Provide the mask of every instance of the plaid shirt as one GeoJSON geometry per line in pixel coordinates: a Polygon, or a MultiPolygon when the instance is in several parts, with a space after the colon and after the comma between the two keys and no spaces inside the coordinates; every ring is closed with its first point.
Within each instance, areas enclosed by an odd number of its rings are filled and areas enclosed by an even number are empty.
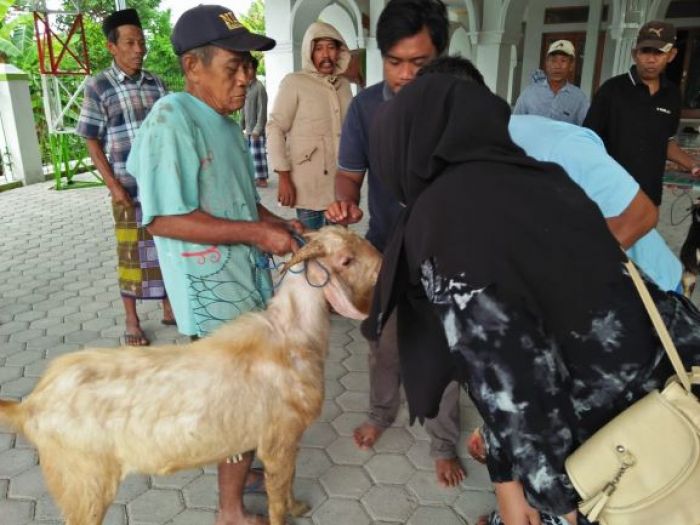
{"type": "Polygon", "coordinates": [[[113,62],[111,66],[88,81],[85,88],[84,99],[76,131],[77,134],[87,139],[98,139],[102,144],[106,155],[112,167],[115,176],[134,197],[136,188],[136,180],[126,172],[126,163],[136,132],[157,100],[166,94],[165,86],[160,78],[143,70],[135,77],[129,77],[113,62]]]}

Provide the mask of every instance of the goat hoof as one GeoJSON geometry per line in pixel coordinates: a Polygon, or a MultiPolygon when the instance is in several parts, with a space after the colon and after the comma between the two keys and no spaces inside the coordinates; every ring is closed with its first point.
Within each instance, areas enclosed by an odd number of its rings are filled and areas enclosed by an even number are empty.
{"type": "Polygon", "coordinates": [[[308,513],[312,509],[309,505],[303,502],[299,501],[294,501],[289,508],[289,514],[293,517],[300,517],[308,513]]]}

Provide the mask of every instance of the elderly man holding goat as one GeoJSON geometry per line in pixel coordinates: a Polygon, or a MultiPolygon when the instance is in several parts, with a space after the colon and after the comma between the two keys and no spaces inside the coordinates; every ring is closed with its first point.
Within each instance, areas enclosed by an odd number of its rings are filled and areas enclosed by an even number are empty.
{"type": "Polygon", "coordinates": [[[321,413],[324,396],[324,364],[328,351],[330,333],[329,304],[339,314],[356,319],[366,318],[382,257],[370,243],[339,225],[301,236],[301,224],[283,221],[260,205],[253,181],[252,163],[239,126],[226,117],[245,103],[248,51],[271,49],[275,41],[246,31],[226,7],[201,5],[182,14],[171,37],[186,77],[186,92],[169,95],[157,103],[142,126],[128,161],[128,170],[139,180],[145,225],[152,231],[161,254],[163,274],[180,330],[194,340],[188,344],[172,344],[146,350],[132,346],[115,352],[111,349],[88,349],[56,358],[25,401],[0,400],[0,424],[9,424],[37,447],[45,483],[69,525],[100,525],[123,479],[132,472],[162,475],[219,462],[220,511],[216,525],[284,525],[286,515],[300,516],[310,508],[295,499],[292,489],[297,451],[302,434],[321,413]],[[249,471],[254,449],[264,466],[270,520],[246,513],[241,502],[246,487],[262,481],[249,471]],[[265,253],[282,254],[295,251],[282,270],[283,279],[274,297],[265,253]]]}
{"type": "MultiPolygon", "coordinates": [[[[185,12],[175,25],[171,39],[186,79],[185,92],[167,95],[154,107],[135,143],[128,161],[128,170],[138,179],[143,209],[143,222],[154,236],[162,261],[163,274],[180,332],[197,337],[206,335],[222,324],[248,311],[263,309],[272,291],[269,271],[260,261],[263,252],[283,255],[293,249],[292,229],[301,230],[301,224],[285,222],[262,206],[253,183],[253,168],[241,129],[227,116],[244,106],[248,81],[247,70],[251,50],[265,51],[274,47],[276,41],[247,31],[227,7],[211,5],[201,5],[185,12]]],[[[241,498],[245,486],[262,485],[261,473],[248,470],[253,456],[248,454],[238,463],[231,462],[219,464],[220,508],[219,524],[260,523],[259,519],[244,515],[241,498]]]]}

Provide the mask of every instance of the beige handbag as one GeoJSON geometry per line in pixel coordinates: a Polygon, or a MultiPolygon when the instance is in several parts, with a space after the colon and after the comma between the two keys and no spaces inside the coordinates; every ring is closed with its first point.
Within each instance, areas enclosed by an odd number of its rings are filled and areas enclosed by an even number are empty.
{"type": "Polygon", "coordinates": [[[592,436],[566,460],[565,466],[568,476],[582,499],[578,509],[588,520],[605,525],[700,525],[700,404],[691,391],[691,384],[700,384],[700,367],[694,367],[691,373],[686,372],[676,349],[645,285],[633,264],[627,263],[627,268],[677,374],[670,379],[663,391],[653,391],[621,413],[592,436]]]}

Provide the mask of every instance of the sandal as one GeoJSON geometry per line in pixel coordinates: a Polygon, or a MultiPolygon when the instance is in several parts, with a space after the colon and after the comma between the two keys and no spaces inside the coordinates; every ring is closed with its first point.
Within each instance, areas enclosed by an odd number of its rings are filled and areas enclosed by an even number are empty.
{"type": "Polygon", "coordinates": [[[139,330],[138,333],[130,333],[129,331],[125,331],[123,335],[124,339],[124,346],[133,346],[137,347],[148,346],[150,345],[150,341],[142,330],[139,330]]]}
{"type": "Polygon", "coordinates": [[[177,324],[175,319],[162,319],[161,322],[161,324],[168,326],[176,326],[176,324],[177,324]]]}

